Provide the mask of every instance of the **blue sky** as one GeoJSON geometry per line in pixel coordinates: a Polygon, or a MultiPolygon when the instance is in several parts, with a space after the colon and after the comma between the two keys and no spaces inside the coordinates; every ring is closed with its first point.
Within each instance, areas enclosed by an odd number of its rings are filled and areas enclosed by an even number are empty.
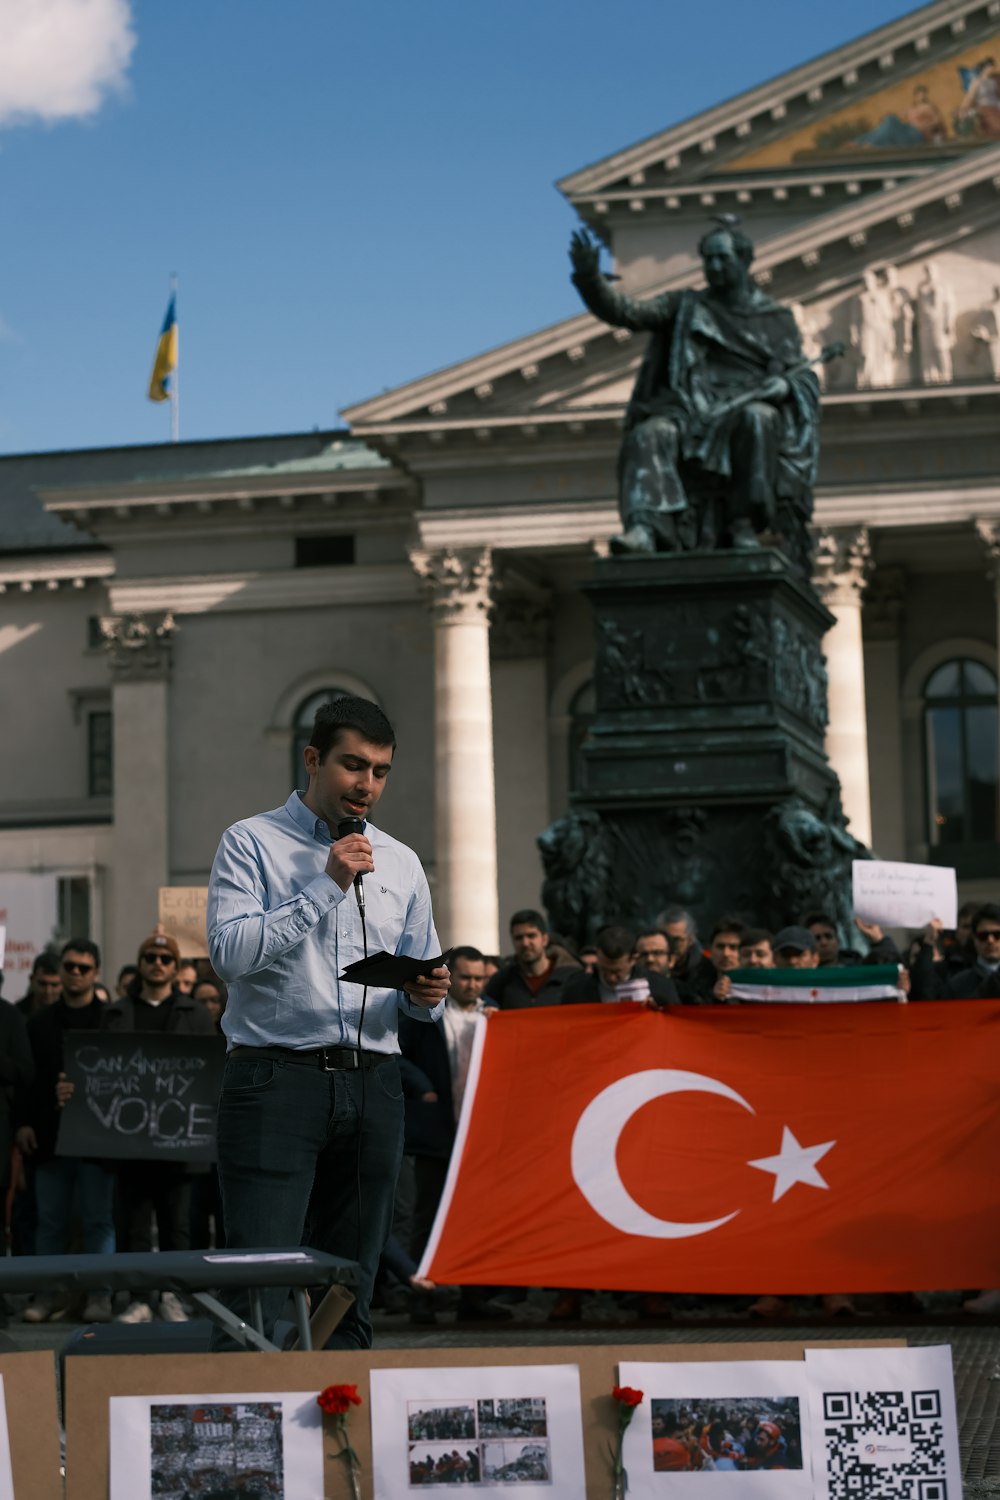
{"type": "Polygon", "coordinates": [[[144,397],[172,270],[180,273],[181,436],[194,439],[336,427],[340,407],[573,314],[579,308],[567,274],[566,245],[575,216],[553,186],[555,179],[913,9],[899,0],[764,1],[599,0],[135,0],[4,0],[11,13],[0,20],[0,149],[0,452],[158,442],[170,435],[167,412],[144,397]],[[49,46],[9,35],[26,11],[49,12],[49,46]]]}

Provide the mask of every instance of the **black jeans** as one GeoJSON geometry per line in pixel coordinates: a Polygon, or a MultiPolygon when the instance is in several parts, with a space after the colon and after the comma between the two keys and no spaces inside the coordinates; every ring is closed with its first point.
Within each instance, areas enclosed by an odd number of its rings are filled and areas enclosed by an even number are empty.
{"type": "MultiPolygon", "coordinates": [[[[317,1066],[243,1056],[228,1060],[219,1107],[218,1149],[227,1249],[260,1249],[307,1245],[360,1263],[361,1277],[354,1304],[327,1343],[330,1348],[371,1348],[370,1298],[381,1252],[389,1233],[403,1138],[403,1099],[398,1060],[391,1056],[372,1070],[324,1072],[317,1066]]],[[[284,1288],[262,1290],[265,1335],[269,1337],[288,1296],[284,1288]]],[[[246,1317],[248,1297],[226,1298],[241,1317],[246,1317]]]]}

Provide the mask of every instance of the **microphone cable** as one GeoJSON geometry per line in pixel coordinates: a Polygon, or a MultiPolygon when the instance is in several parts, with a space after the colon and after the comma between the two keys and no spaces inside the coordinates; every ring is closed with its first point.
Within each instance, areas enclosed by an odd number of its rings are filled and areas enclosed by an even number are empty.
{"type": "MultiPolygon", "coordinates": [[[[366,1086],[365,1069],[363,1065],[362,1044],[368,985],[364,983],[357,1032],[358,1067],[360,1075],[360,1102],[355,1157],[356,1233],[356,1245],[355,1258],[360,1264],[362,1241],[362,1207],[361,1158],[366,1111],[366,1086]]],[[[368,957],[365,903],[362,886],[362,876],[357,874],[353,883],[361,923],[363,954],[364,958],[368,957]]],[[[338,837],[363,832],[362,820],[352,817],[340,820],[338,824],[338,837]]]]}

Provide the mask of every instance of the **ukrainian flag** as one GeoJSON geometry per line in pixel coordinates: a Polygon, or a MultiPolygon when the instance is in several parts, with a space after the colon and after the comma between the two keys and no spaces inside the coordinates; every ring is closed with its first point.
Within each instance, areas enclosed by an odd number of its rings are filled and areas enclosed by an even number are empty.
{"type": "Polygon", "coordinates": [[[157,345],[147,398],[156,403],[170,399],[169,377],[176,368],[178,361],[178,331],[176,313],[176,292],[171,297],[157,345]]]}

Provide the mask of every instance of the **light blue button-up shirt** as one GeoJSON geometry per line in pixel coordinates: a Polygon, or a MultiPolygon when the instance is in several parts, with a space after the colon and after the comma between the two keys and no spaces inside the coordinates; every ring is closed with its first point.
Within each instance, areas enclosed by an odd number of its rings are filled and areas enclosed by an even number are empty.
{"type": "MultiPolygon", "coordinates": [[[[353,887],[345,892],[324,872],[332,838],[327,824],[307,808],[296,791],[283,807],[238,822],[223,834],[210,877],[207,917],[209,952],[213,967],[230,989],[222,1024],[230,1046],[278,1046],[303,1049],[339,1045],[358,1046],[363,986],[337,980],[345,966],[364,956],[361,919],[353,887]]],[[[368,950],[424,958],[440,954],[426,878],[414,852],[369,823],[364,828],[373,850],[374,872],[364,876],[368,950]]],[[[420,1020],[433,1020],[442,1013],[444,1002],[432,1009],[417,1005],[402,991],[369,987],[360,1046],[374,1051],[398,1053],[397,1014],[400,1009],[420,1020]]]]}

